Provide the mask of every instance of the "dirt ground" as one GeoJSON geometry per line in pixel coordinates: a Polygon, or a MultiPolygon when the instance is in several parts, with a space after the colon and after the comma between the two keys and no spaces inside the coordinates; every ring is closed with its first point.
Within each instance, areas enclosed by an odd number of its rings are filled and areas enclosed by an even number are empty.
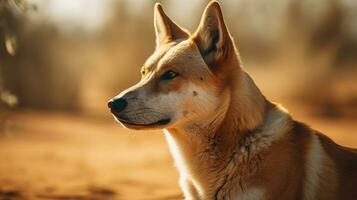
{"type": "Polygon", "coordinates": [[[158,132],[146,132],[136,133],[122,128],[115,123],[113,119],[101,120],[74,116],[70,114],[58,113],[21,112],[12,114],[10,128],[0,137],[0,199],[57,199],[61,200],[80,199],[181,199],[181,193],[177,185],[178,174],[175,169],[166,144],[162,134],[158,132]]]}
{"type": "MultiPolygon", "coordinates": [[[[159,131],[153,132],[135,132],[124,129],[117,125],[109,115],[104,119],[92,118],[74,115],[69,113],[55,113],[32,111],[18,111],[10,115],[7,129],[0,134],[0,200],[25,199],[46,199],[69,200],[80,199],[98,200],[114,199],[137,200],[162,199],[182,199],[182,195],[178,185],[178,174],[175,168],[163,135],[159,131]]],[[[326,119],[312,115],[309,110],[298,107],[290,109],[296,118],[309,124],[316,129],[323,131],[338,143],[352,147],[357,147],[357,125],[356,120],[348,119],[326,119]]]]}

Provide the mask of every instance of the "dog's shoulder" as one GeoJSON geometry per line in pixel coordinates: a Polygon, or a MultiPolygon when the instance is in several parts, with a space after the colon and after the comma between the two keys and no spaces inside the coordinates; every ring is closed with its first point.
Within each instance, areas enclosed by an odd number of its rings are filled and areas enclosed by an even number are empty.
{"type": "MultiPolygon", "coordinates": [[[[304,154],[304,169],[305,167],[304,190],[303,195],[305,199],[315,199],[318,197],[322,199],[354,199],[357,195],[357,191],[355,188],[357,184],[357,150],[355,149],[344,147],[335,143],[332,139],[322,133],[311,128],[305,124],[297,121],[293,121],[291,132],[292,141],[296,144],[301,145],[302,143],[296,141],[304,141],[305,147],[300,147],[300,151],[304,154]]],[[[295,147],[299,149],[299,145],[295,147]]]]}
{"type": "Polygon", "coordinates": [[[357,189],[356,191],[357,181],[357,149],[347,148],[349,147],[344,147],[335,143],[335,142],[325,135],[319,132],[315,132],[320,141],[323,148],[327,155],[331,159],[334,164],[337,177],[338,177],[337,186],[337,190],[338,198],[343,199],[355,199],[357,195],[357,189]]]}
{"type": "Polygon", "coordinates": [[[357,167],[357,149],[342,146],[338,144],[337,144],[331,139],[327,136],[318,131],[315,131],[315,133],[321,142],[321,143],[324,147],[327,153],[334,157],[336,156],[337,158],[346,159],[348,160],[353,164],[357,167]]]}

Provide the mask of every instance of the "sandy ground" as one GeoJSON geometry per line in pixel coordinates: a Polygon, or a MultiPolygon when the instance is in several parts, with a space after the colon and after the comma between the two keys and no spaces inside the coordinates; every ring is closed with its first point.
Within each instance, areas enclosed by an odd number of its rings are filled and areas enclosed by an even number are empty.
{"type": "MultiPolygon", "coordinates": [[[[13,112],[10,118],[8,129],[0,134],[0,200],[21,199],[55,199],[59,200],[90,199],[127,199],[131,200],[148,199],[182,199],[182,195],[178,185],[178,174],[175,168],[163,135],[159,132],[134,132],[119,127],[109,115],[107,119],[97,119],[62,113],[30,112],[13,112]]],[[[291,110],[295,117],[306,122],[315,128],[322,131],[334,139],[337,143],[352,147],[357,147],[357,125],[356,120],[348,119],[325,119],[314,117],[305,109],[297,108],[291,110]]]]}
{"type": "Polygon", "coordinates": [[[75,116],[64,114],[24,112],[14,114],[11,118],[11,128],[0,136],[0,199],[104,199],[181,199],[181,193],[177,183],[178,176],[163,136],[160,132],[132,132],[120,127],[110,118],[106,121],[75,116]]]}

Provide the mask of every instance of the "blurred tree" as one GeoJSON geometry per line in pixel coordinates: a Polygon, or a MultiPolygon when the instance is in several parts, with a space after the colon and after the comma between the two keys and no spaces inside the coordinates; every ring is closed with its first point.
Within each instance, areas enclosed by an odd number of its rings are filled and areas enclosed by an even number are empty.
{"type": "MultiPolygon", "coordinates": [[[[61,32],[57,26],[53,22],[44,20],[36,21],[26,17],[33,13],[29,12],[37,8],[26,3],[26,0],[16,1],[6,1],[0,0],[6,4],[8,12],[6,23],[8,23],[1,32],[12,37],[16,44],[13,49],[15,49],[14,54],[8,52],[4,41],[0,57],[1,61],[2,86],[13,93],[20,100],[16,107],[23,108],[63,110],[74,110],[77,105],[78,85],[81,75],[88,64],[87,57],[85,49],[90,49],[89,40],[84,31],[76,29],[71,32],[61,32]]],[[[1,38],[6,42],[5,38],[9,38],[5,36],[1,38]]],[[[3,109],[10,106],[2,106],[3,109]]]]}
{"type": "Polygon", "coordinates": [[[0,130],[4,125],[4,107],[12,107],[16,105],[18,101],[16,96],[9,91],[4,88],[3,77],[3,71],[6,66],[6,60],[10,57],[16,56],[17,44],[17,36],[19,32],[23,16],[21,13],[27,10],[36,8],[32,5],[28,4],[26,0],[0,0],[0,43],[1,41],[0,50],[0,114],[0,130]]]}
{"type": "Polygon", "coordinates": [[[2,75],[3,77],[3,73],[2,69],[5,67],[5,63],[1,61],[5,60],[9,56],[15,56],[17,48],[17,35],[19,31],[19,26],[21,26],[21,21],[23,16],[19,14],[20,12],[36,8],[32,5],[28,4],[26,0],[0,0],[0,40],[2,44],[0,47],[0,100],[0,105],[7,105],[11,107],[17,104],[17,98],[12,94],[8,91],[4,89],[2,75]]]}

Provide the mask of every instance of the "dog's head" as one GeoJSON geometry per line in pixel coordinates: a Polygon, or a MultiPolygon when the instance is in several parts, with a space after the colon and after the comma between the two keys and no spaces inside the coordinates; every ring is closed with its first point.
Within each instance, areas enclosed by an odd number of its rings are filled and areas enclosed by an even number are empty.
{"type": "Polygon", "coordinates": [[[229,99],[228,87],[232,72],[234,71],[231,66],[238,66],[230,62],[236,62],[235,48],[224,22],[220,7],[218,3],[214,1],[207,6],[204,12],[199,26],[196,32],[192,35],[187,31],[180,27],[166,16],[160,4],[155,4],[155,11],[154,24],[156,36],[156,50],[147,60],[144,64],[141,71],[142,75],[141,81],[135,85],[119,94],[107,103],[117,121],[127,128],[139,129],[172,128],[186,123],[204,119],[213,115],[224,106],[224,99],[229,99]]]}

